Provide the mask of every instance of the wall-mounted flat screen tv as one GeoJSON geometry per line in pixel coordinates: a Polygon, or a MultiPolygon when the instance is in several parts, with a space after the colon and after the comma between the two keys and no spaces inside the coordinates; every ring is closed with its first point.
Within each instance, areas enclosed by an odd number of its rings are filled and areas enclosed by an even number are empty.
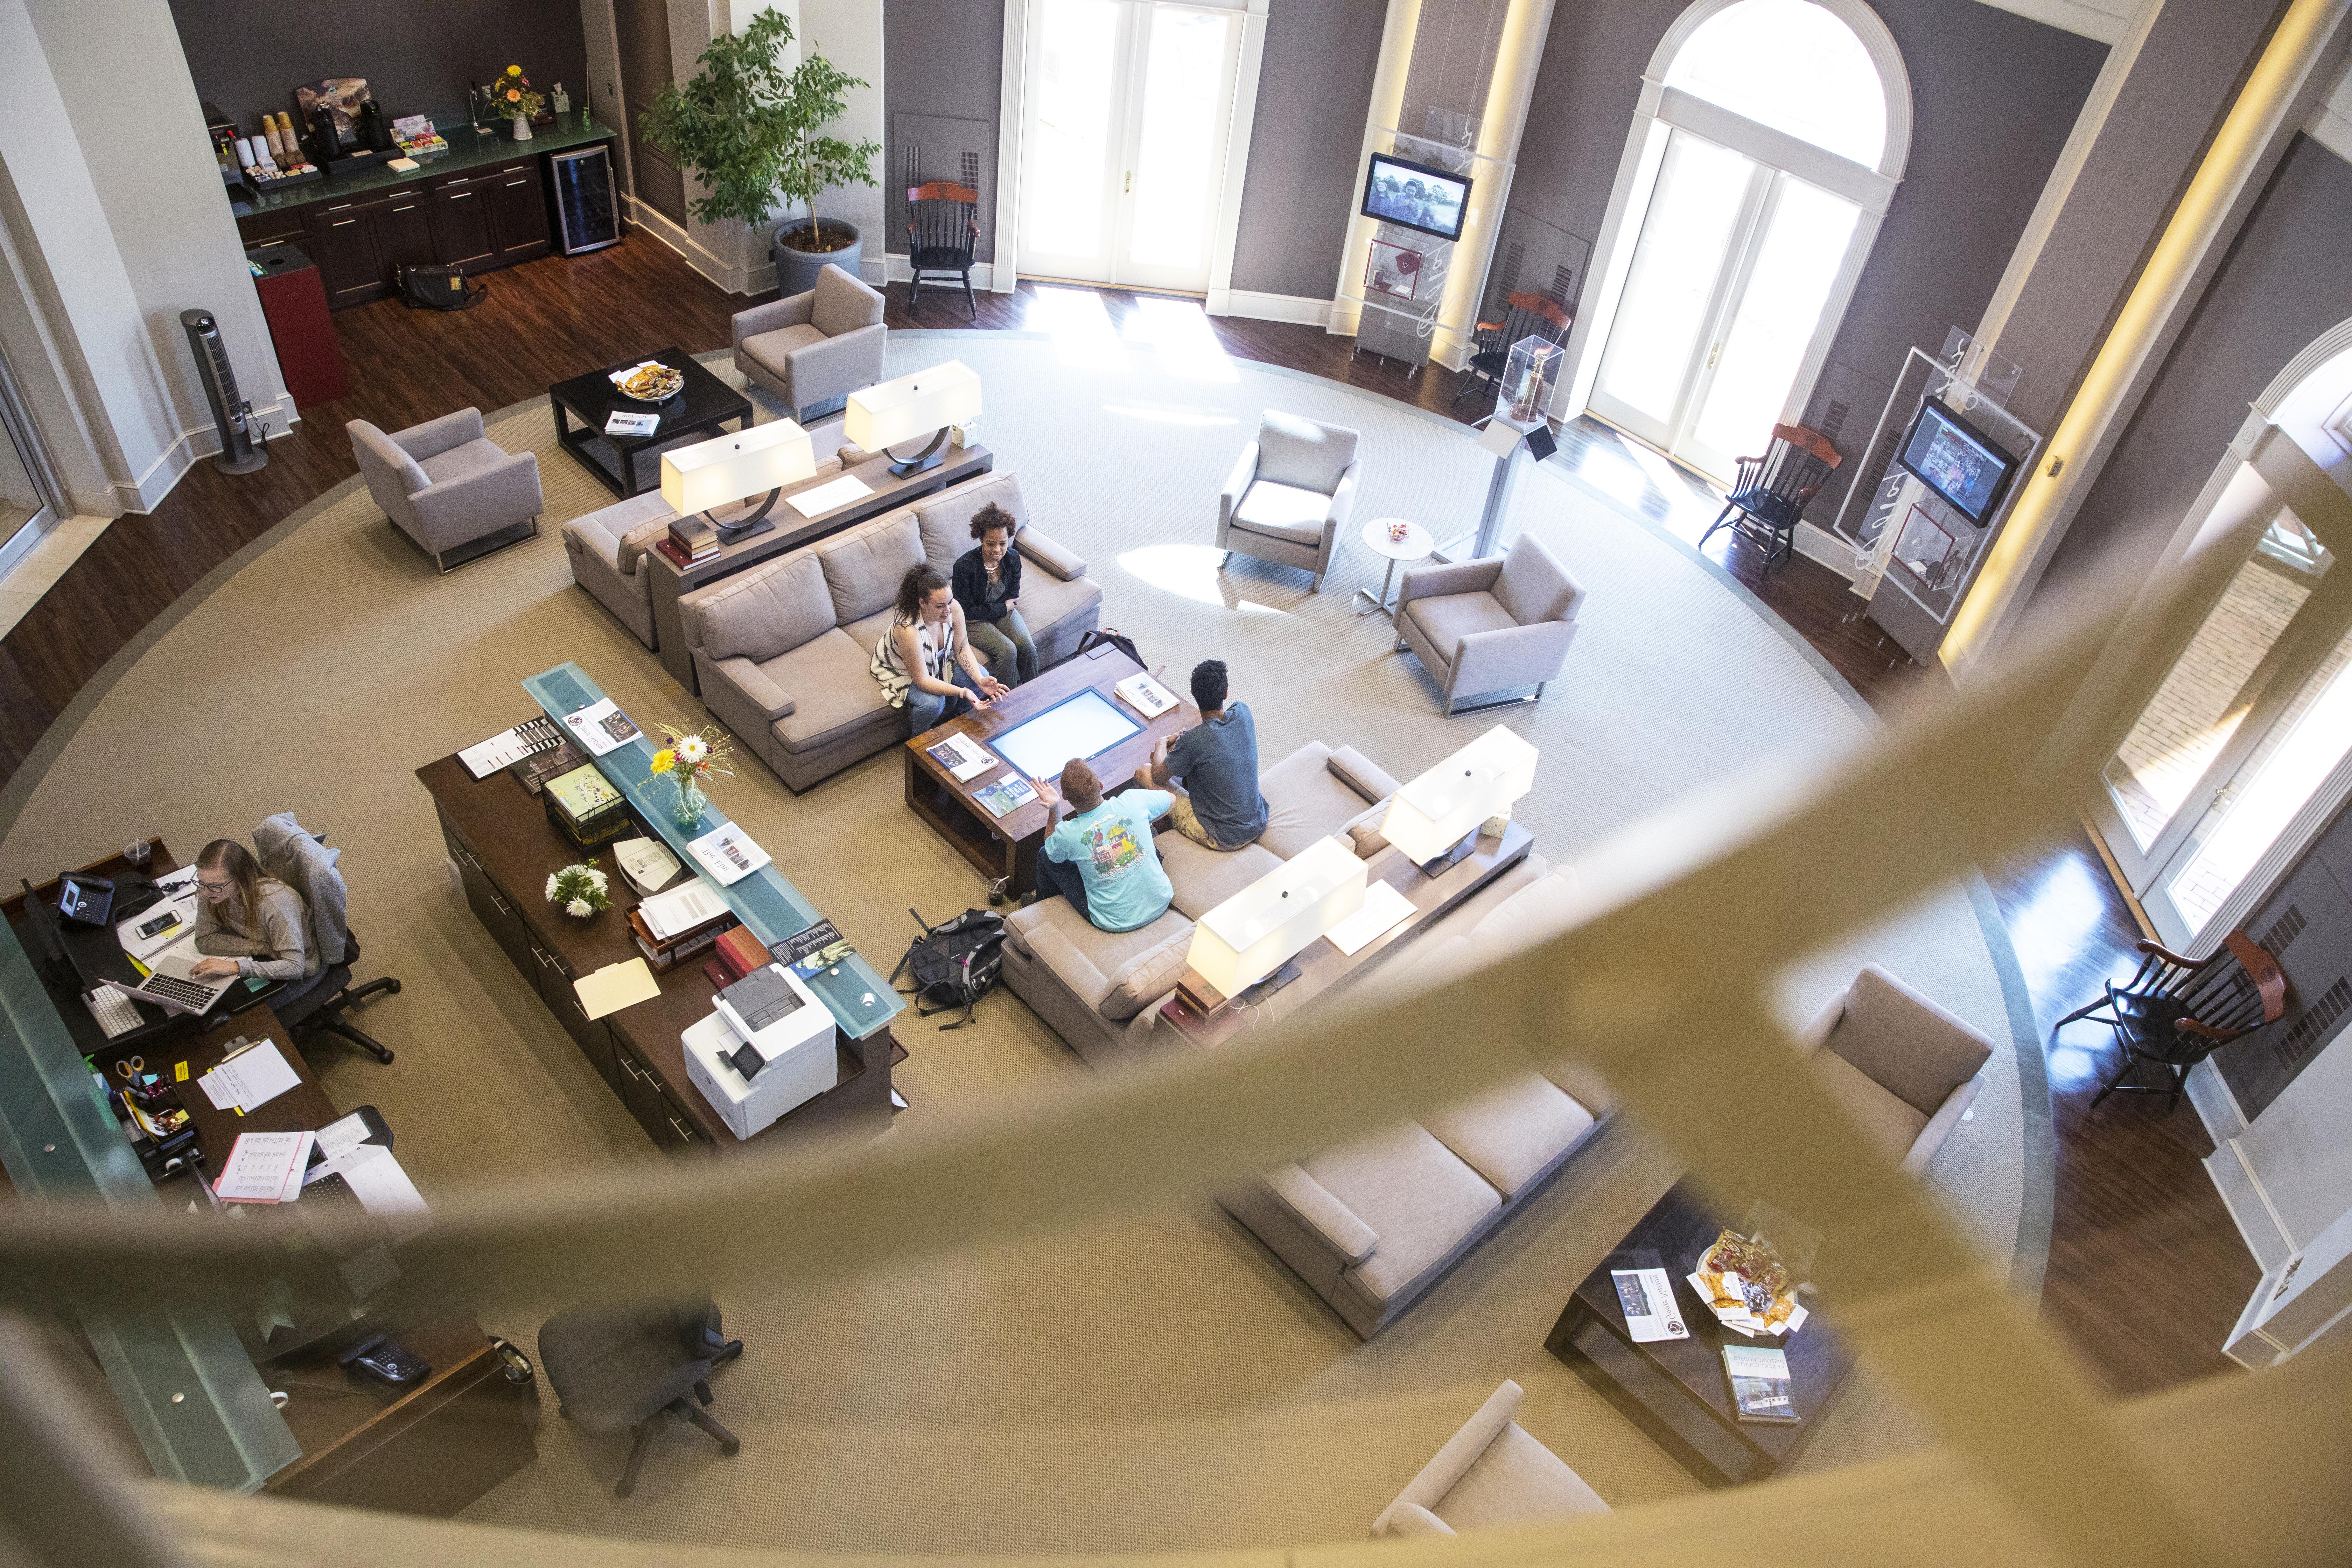
{"type": "Polygon", "coordinates": [[[1472,183],[1467,177],[1376,153],[1370,156],[1361,214],[1451,242],[1460,239],[1472,183]]]}
{"type": "Polygon", "coordinates": [[[1932,397],[1924,403],[1899,450],[1897,463],[1974,524],[1982,527],[1998,504],[2018,465],[2018,459],[1932,397]]]}

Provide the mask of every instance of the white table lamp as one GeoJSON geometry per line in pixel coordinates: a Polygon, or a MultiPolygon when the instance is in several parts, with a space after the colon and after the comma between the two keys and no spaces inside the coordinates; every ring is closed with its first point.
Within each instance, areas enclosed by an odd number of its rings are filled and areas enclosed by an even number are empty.
{"type": "Polygon", "coordinates": [[[812,477],[815,470],[813,443],[807,432],[792,420],[778,420],[665,452],[661,459],[661,493],[666,502],[679,518],[701,512],[726,542],[730,543],[773,529],[767,516],[784,487],[812,477]],[[712,509],[737,502],[767,490],[766,499],[748,516],[723,523],[708,515],[712,509]]]}
{"type": "Polygon", "coordinates": [[[905,477],[940,465],[950,426],[972,420],[982,413],[981,380],[969,367],[952,361],[850,394],[847,402],[843,430],[847,440],[866,450],[883,452],[892,458],[892,473],[905,477]],[[929,433],[930,441],[919,453],[903,459],[887,451],[889,447],[929,433]]]}
{"type": "Polygon", "coordinates": [[[1490,819],[1507,818],[1511,805],[1531,791],[1538,750],[1505,726],[1497,725],[1397,791],[1380,833],[1434,877],[1467,855],[1479,827],[1490,819]]]}
{"type": "Polygon", "coordinates": [[[1327,837],[1207,912],[1196,926],[1188,958],[1192,970],[1224,998],[1234,998],[1269,976],[1275,978],[1253,1002],[1297,976],[1288,961],[1363,905],[1367,890],[1368,866],[1341,840],[1327,837]]]}

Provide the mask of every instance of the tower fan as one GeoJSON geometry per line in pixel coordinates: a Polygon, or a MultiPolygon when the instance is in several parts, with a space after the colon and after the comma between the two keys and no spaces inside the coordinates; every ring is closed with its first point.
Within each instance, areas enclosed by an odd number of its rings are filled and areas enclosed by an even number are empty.
{"type": "Polygon", "coordinates": [[[180,320],[187,333],[219,437],[221,451],[215,460],[217,469],[227,474],[245,474],[265,467],[268,459],[265,446],[268,424],[255,417],[250,401],[242,400],[214,316],[207,310],[193,309],[183,311],[180,320]]]}

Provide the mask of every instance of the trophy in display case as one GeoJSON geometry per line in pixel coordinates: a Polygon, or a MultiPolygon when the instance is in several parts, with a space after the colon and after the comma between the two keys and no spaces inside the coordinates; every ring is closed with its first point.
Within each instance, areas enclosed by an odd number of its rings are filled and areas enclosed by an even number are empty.
{"type": "Polygon", "coordinates": [[[1522,426],[1541,422],[1564,354],[1563,346],[1531,333],[1511,347],[1505,371],[1499,382],[1496,413],[1522,426]]]}

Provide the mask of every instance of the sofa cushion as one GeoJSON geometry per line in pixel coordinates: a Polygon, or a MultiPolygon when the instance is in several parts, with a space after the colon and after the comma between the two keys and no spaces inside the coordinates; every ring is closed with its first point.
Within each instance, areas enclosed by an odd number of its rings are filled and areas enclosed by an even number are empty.
{"type": "Polygon", "coordinates": [[[740,351],[780,378],[788,374],[791,354],[797,350],[826,341],[826,334],[811,324],[798,324],[755,334],[745,339],[740,351]]]}
{"type": "Polygon", "coordinates": [[[507,462],[510,456],[502,448],[486,438],[465,442],[436,455],[419,460],[419,466],[430,483],[438,484],[464,478],[507,462]]]}
{"type": "Polygon", "coordinates": [[[1171,910],[1143,927],[1125,932],[1106,932],[1096,928],[1066,898],[1046,898],[1014,912],[1006,920],[1016,942],[1052,972],[1082,1004],[1100,1010],[1116,984],[1139,961],[1149,959],[1170,942],[1189,945],[1192,923],[1171,910]]]}
{"type": "Polygon", "coordinates": [[[1154,841],[1172,890],[1172,908],[1195,921],[1209,910],[1280,867],[1282,858],[1255,842],[1232,851],[1213,851],[1174,831],[1159,833],[1154,841]]]}
{"type": "Polygon", "coordinates": [[[877,649],[885,632],[892,626],[896,617],[895,606],[887,606],[873,614],[842,626],[841,629],[862,648],[871,652],[877,649]]]}
{"type": "Polygon", "coordinates": [[[1299,1163],[1305,1171],[1380,1235],[1380,1244],[1370,1258],[1347,1271],[1367,1296],[1383,1303],[1439,1262],[1502,1205],[1496,1191],[1420,1125],[1407,1120],[1323,1150],[1299,1163]]]}
{"type": "Polygon", "coordinates": [[[1955,1087],[1975,1076],[1990,1054],[1990,1042],[1961,1020],[1874,965],[1862,969],[1848,990],[1843,1016],[1830,1034],[1824,1046],[1924,1116],[1932,1116],[1955,1087]]]}
{"type": "Polygon", "coordinates": [[[1160,945],[1135,956],[1108,976],[1111,984],[1097,1009],[1113,1022],[1128,1020],[1171,992],[1187,967],[1193,931],[1189,921],[1170,931],[1160,945]]]}
{"type": "Polygon", "coordinates": [[[886,701],[868,668],[868,653],[838,628],[830,628],[814,638],[761,664],[761,672],[793,699],[794,711],[773,722],[774,734],[787,752],[820,751],[847,737],[852,731],[887,716],[896,722],[899,712],[886,701]]]}
{"type": "Polygon", "coordinates": [[[1233,514],[1233,523],[1258,533],[1312,547],[1320,545],[1331,502],[1328,495],[1261,479],[1251,485],[1233,514]]]}
{"type": "Polygon", "coordinates": [[[1366,808],[1366,800],[1330,770],[1331,748],[1319,742],[1310,742],[1260,773],[1259,784],[1268,808],[1268,825],[1256,842],[1287,860],[1316,840],[1338,833],[1366,808]]]}
{"type": "MultiPolygon", "coordinates": [[[[1027,527],[1030,518],[1016,476],[1009,473],[993,473],[917,504],[913,509],[926,557],[943,572],[949,571],[954,561],[975,546],[969,531],[973,516],[989,504],[996,504],[1013,516],[1017,530],[1027,527]]],[[[1030,587],[1030,577],[1024,573],[1024,597],[1030,587]]]]}
{"type": "Polygon", "coordinates": [[[1493,595],[1481,590],[1468,593],[1414,599],[1405,604],[1402,613],[1430,647],[1449,658],[1462,638],[1476,633],[1516,627],[1518,624],[1493,595]]]}
{"type": "Polygon", "coordinates": [[[1043,571],[1031,571],[1024,567],[1019,609],[1034,640],[1042,639],[1054,628],[1093,609],[1103,598],[1101,586],[1087,577],[1063,579],[1043,571]]]}
{"type": "Polygon", "coordinates": [[[795,554],[723,584],[698,602],[703,649],[713,661],[740,656],[762,663],[814,640],[834,626],[835,618],[820,564],[807,554],[795,554]]]}
{"type": "Polygon", "coordinates": [[[1520,626],[1572,618],[1584,591],[1532,536],[1523,534],[1513,542],[1492,594],[1499,604],[1520,626]]]}
{"type": "Polygon", "coordinates": [[[1423,1126],[1507,1197],[1515,1198],[1592,1126],[1594,1117],[1566,1093],[1534,1072],[1524,1071],[1421,1119],[1423,1126]]]}
{"type": "Polygon", "coordinates": [[[830,264],[819,270],[814,283],[811,323],[823,337],[835,337],[883,321],[884,306],[880,294],[836,265],[830,264]]]}
{"type": "Polygon", "coordinates": [[[919,531],[911,513],[900,512],[875,523],[856,528],[818,545],[815,552],[832,595],[836,621],[846,626],[892,605],[907,571],[925,561],[919,531]]]}
{"type": "Polygon", "coordinates": [[[1327,500],[1338,489],[1346,468],[1354,460],[1360,437],[1358,432],[1345,427],[1329,426],[1293,415],[1269,411],[1262,416],[1256,475],[1259,480],[1312,491],[1327,500]]]}
{"type": "MultiPolygon", "coordinates": [[[[620,536],[617,544],[617,564],[623,574],[634,574],[640,562],[660,539],[667,537],[671,518],[667,515],[637,525],[620,536]]],[[[666,515],[669,510],[666,505],[662,509],[666,515]]]]}
{"type": "Polygon", "coordinates": [[[1438,1504],[1434,1511],[1452,1530],[1460,1531],[1608,1511],[1608,1506],[1572,1468],[1515,1423],[1507,1423],[1438,1504]]]}
{"type": "Polygon", "coordinates": [[[1866,1138],[1898,1163],[1907,1152],[1930,1119],[1833,1052],[1822,1049],[1805,1058],[1838,1102],[1852,1115],[1866,1138]]]}

